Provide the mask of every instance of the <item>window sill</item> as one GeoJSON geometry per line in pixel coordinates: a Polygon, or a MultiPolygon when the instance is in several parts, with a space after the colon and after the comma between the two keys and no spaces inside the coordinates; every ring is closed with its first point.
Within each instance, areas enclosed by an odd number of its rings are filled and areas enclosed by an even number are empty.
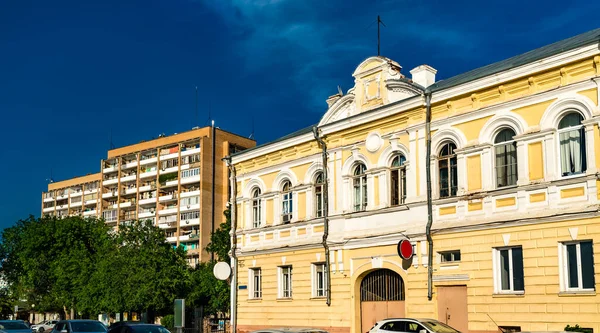
{"type": "Polygon", "coordinates": [[[314,301],[321,300],[325,300],[328,298],[325,296],[314,296],[309,299],[311,300],[316,300],[314,301]]]}
{"type": "Polygon", "coordinates": [[[561,297],[568,297],[587,296],[596,296],[596,291],[594,290],[583,290],[579,291],[562,291],[558,293],[558,296],[561,297]]]}
{"type": "Polygon", "coordinates": [[[494,298],[516,298],[523,297],[525,296],[524,292],[513,292],[509,293],[495,293],[491,296],[494,298]]]}
{"type": "Polygon", "coordinates": [[[290,297],[288,298],[277,298],[276,301],[289,302],[293,301],[294,300],[290,297]]]}
{"type": "Polygon", "coordinates": [[[248,300],[247,298],[248,302],[261,302],[262,300],[262,298],[248,298],[248,300]]]}

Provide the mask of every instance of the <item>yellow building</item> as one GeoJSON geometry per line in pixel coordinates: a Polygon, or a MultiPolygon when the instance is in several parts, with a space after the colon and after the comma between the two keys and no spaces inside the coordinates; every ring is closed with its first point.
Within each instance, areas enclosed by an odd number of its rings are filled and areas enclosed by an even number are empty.
{"type": "Polygon", "coordinates": [[[109,150],[106,159],[102,160],[99,173],[48,184],[48,192],[42,193],[42,214],[60,217],[78,215],[100,217],[115,230],[137,219],[151,221],[166,232],[168,242],[176,246],[183,246],[187,251],[189,265],[210,259],[210,253],[204,250],[210,240],[211,232],[221,224],[228,195],[228,171],[221,159],[234,152],[256,146],[254,141],[214,127],[204,127],[147,141],[109,150]]]}
{"type": "Polygon", "coordinates": [[[275,141],[230,156],[236,184],[235,209],[235,303],[232,309],[240,333],[264,327],[291,326],[318,327],[334,332],[367,332],[376,320],[397,316],[436,318],[464,332],[498,332],[498,326],[526,331],[559,331],[572,324],[600,331],[600,253],[599,178],[600,152],[599,121],[600,54],[599,29],[435,83],[436,70],[424,64],[410,71],[412,79],[405,78],[398,63],[382,56],[367,58],[354,71],[355,86],[343,95],[334,95],[327,100],[328,108],[316,128],[306,128],[275,141]],[[415,255],[409,260],[400,259],[396,244],[405,238],[412,243],[415,255]],[[433,251],[429,251],[427,236],[428,215],[432,218],[431,232],[433,251]],[[431,216],[428,212],[428,164],[430,168],[431,216]],[[327,152],[327,176],[324,182],[322,148],[327,152]],[[328,199],[328,213],[323,209],[325,195],[328,199]],[[433,269],[430,284],[428,269],[433,269]]]}

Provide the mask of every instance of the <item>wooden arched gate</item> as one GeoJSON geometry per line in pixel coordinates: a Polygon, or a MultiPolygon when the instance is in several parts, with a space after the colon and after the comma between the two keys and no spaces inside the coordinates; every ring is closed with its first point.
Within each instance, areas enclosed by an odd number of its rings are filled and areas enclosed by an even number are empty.
{"type": "Polygon", "coordinates": [[[360,288],[361,312],[361,333],[368,332],[377,321],[388,318],[401,317],[405,317],[405,299],[404,284],[402,279],[399,274],[388,269],[378,269],[368,274],[363,278],[360,288]]]}

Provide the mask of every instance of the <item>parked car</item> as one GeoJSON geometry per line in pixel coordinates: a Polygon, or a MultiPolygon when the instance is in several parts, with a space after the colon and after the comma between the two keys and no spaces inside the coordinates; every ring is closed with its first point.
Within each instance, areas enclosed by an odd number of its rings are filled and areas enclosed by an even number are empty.
{"type": "Polygon", "coordinates": [[[453,328],[448,325],[433,319],[422,319],[400,318],[390,318],[377,322],[368,333],[384,333],[393,332],[416,333],[460,333],[459,331],[453,328]]]}
{"type": "Polygon", "coordinates": [[[257,330],[250,333],[329,333],[326,331],[321,329],[311,328],[291,328],[284,327],[280,328],[268,329],[257,330]]]}
{"type": "Polygon", "coordinates": [[[32,331],[30,327],[22,320],[0,320],[0,332],[7,333],[32,333],[32,331]]]}
{"type": "Polygon", "coordinates": [[[64,320],[56,323],[51,333],[107,333],[107,327],[99,321],[95,320],[64,320]]]}
{"type": "Polygon", "coordinates": [[[115,329],[121,327],[125,325],[131,325],[144,324],[143,322],[139,321],[119,321],[111,324],[108,328],[108,332],[113,332],[114,330],[115,329]]]}
{"type": "Polygon", "coordinates": [[[171,333],[163,326],[155,324],[149,324],[138,322],[119,322],[112,325],[108,332],[111,333],[171,333]]]}
{"type": "Polygon", "coordinates": [[[58,321],[59,320],[48,320],[31,326],[32,331],[36,332],[37,333],[42,333],[46,331],[52,330],[55,325],[58,321]]]}

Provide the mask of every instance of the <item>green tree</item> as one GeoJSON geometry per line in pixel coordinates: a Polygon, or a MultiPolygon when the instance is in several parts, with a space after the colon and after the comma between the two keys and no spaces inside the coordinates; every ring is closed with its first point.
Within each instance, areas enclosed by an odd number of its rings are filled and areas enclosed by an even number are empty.
{"type": "MultiPolygon", "coordinates": [[[[216,279],[213,273],[213,268],[217,261],[202,263],[192,270],[190,279],[191,287],[190,291],[187,296],[187,299],[193,307],[204,306],[204,313],[208,315],[228,312],[230,305],[230,286],[228,281],[223,281],[216,279]]],[[[221,223],[219,228],[211,235],[210,243],[206,247],[206,251],[215,253],[215,257],[220,261],[230,262],[229,252],[231,247],[230,236],[231,225],[230,218],[230,210],[224,211],[225,222],[221,223]]]]}
{"type": "Polygon", "coordinates": [[[9,315],[13,313],[14,309],[15,300],[9,292],[8,288],[0,288],[0,319],[7,319],[9,315]]]}
{"type": "Polygon", "coordinates": [[[31,216],[26,220],[21,220],[14,226],[3,230],[0,240],[0,260],[2,264],[1,272],[9,283],[11,295],[26,300],[28,304],[35,304],[37,309],[44,311],[64,311],[67,318],[71,309],[75,308],[86,296],[85,291],[89,277],[94,270],[96,261],[109,251],[113,242],[105,224],[101,220],[72,217],[60,219],[45,217],[37,219],[31,216]]]}

